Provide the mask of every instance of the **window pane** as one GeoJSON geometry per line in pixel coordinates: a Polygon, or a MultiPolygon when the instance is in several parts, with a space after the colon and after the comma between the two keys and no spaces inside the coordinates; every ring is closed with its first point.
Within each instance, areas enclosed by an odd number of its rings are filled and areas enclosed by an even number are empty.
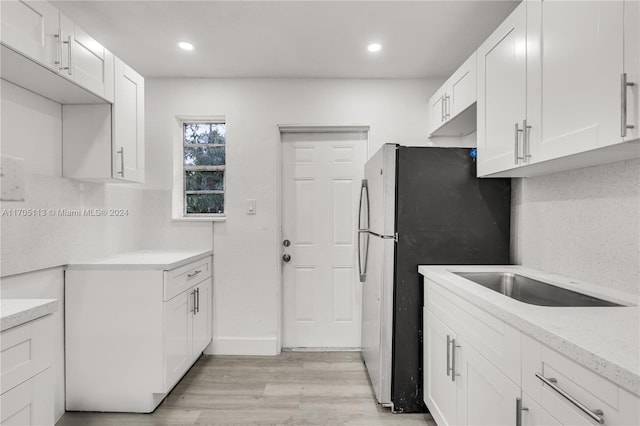
{"type": "Polygon", "coordinates": [[[185,147],[184,152],[184,165],[187,166],[214,165],[214,166],[225,165],[226,158],[225,151],[225,147],[185,147]]]}
{"type": "Polygon", "coordinates": [[[220,214],[224,213],[224,194],[187,194],[187,214],[220,214]]]}
{"type": "Polygon", "coordinates": [[[184,139],[186,144],[191,144],[202,143],[204,144],[209,143],[210,137],[210,130],[211,126],[210,124],[194,123],[190,123],[188,124],[184,124],[184,139]]]}
{"type": "Polygon", "coordinates": [[[211,127],[210,139],[210,143],[215,144],[226,144],[226,124],[220,123],[222,124],[212,124],[211,127]]]}
{"type": "Polygon", "coordinates": [[[224,172],[220,171],[185,171],[186,191],[211,190],[224,190],[224,172]]]}

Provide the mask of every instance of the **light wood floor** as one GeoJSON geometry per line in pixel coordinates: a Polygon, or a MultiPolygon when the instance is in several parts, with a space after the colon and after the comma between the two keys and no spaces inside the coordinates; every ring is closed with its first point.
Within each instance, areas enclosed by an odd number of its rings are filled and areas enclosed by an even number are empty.
{"type": "Polygon", "coordinates": [[[99,425],[269,425],[277,424],[300,425],[423,425],[436,426],[429,414],[393,414],[377,404],[360,353],[356,352],[284,352],[276,357],[222,356],[202,356],[153,414],[90,413],[68,412],[58,421],[57,426],[80,425],[84,426],[99,425]]]}

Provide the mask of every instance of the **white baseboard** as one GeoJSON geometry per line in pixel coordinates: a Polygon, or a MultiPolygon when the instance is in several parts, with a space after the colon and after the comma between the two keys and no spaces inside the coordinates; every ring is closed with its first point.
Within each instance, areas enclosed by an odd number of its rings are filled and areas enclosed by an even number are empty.
{"type": "Polygon", "coordinates": [[[257,355],[274,356],[280,354],[280,348],[276,337],[262,338],[240,338],[229,337],[225,338],[215,338],[212,343],[205,351],[206,354],[221,355],[257,355]]]}

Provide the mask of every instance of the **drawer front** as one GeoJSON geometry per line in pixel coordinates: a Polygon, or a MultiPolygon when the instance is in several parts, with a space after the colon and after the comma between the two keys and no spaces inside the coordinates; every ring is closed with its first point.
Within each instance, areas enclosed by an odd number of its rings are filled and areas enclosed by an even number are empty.
{"type": "Polygon", "coordinates": [[[51,315],[43,317],[5,331],[1,333],[0,354],[0,393],[4,393],[50,367],[53,363],[53,353],[52,349],[54,345],[52,329],[53,327],[51,315]]]}
{"type": "Polygon", "coordinates": [[[177,295],[187,290],[193,286],[201,282],[212,275],[212,257],[209,256],[172,270],[164,272],[164,301],[168,301],[177,295]]]}
{"type": "Polygon", "coordinates": [[[521,375],[520,332],[499,319],[489,314],[430,280],[425,279],[425,306],[453,329],[458,334],[467,341],[481,354],[516,384],[520,384],[521,375]]]}
{"type": "Polygon", "coordinates": [[[52,369],[49,368],[10,390],[0,396],[0,424],[3,426],[18,425],[22,426],[27,425],[32,425],[37,426],[54,424],[54,390],[52,369]]]}
{"type": "Polygon", "coordinates": [[[640,424],[640,399],[601,376],[548,347],[526,336],[523,336],[523,377],[522,382],[523,390],[539,403],[543,409],[562,424],[599,424],[596,420],[569,399],[572,399],[589,411],[603,419],[605,425],[625,425],[640,424]],[[536,374],[550,381],[552,385],[547,384],[536,374]],[[597,414],[600,409],[603,414],[597,414]]]}

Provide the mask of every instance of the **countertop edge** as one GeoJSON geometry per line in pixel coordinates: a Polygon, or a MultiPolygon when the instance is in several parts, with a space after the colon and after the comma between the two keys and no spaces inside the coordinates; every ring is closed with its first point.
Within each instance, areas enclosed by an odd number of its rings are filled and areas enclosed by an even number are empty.
{"type": "MultiPolygon", "coordinates": [[[[4,316],[0,320],[0,332],[3,332],[37,319],[53,313],[58,310],[59,303],[57,299],[34,299],[34,303],[38,303],[36,305],[18,312],[4,316]]],[[[21,301],[26,299],[17,299],[21,301]]]]}
{"type": "MultiPolygon", "coordinates": [[[[458,285],[445,286],[445,288],[462,298],[497,318],[506,322],[510,325],[534,339],[566,356],[569,351],[582,356],[575,356],[570,358],[575,362],[602,376],[636,396],[640,396],[640,374],[630,370],[581,346],[562,337],[552,331],[530,321],[522,316],[512,312],[488,300],[481,298],[458,285]],[[625,379],[620,378],[625,375],[625,379]]],[[[430,265],[419,265],[418,272],[425,277],[438,282],[439,279],[447,279],[443,275],[443,271],[429,270],[430,265]]],[[[523,271],[530,272],[528,268],[521,267],[523,271]]]]}
{"type": "MultiPolygon", "coordinates": [[[[78,270],[170,270],[175,269],[197,260],[213,255],[213,250],[207,250],[196,253],[185,253],[185,257],[173,262],[167,263],[156,263],[142,262],[138,263],[130,262],[119,262],[115,260],[113,263],[108,263],[106,258],[93,261],[89,260],[66,265],[64,269],[69,271],[78,270]]],[[[137,254],[145,254],[145,252],[133,252],[129,253],[124,253],[134,256],[137,254]]]]}

